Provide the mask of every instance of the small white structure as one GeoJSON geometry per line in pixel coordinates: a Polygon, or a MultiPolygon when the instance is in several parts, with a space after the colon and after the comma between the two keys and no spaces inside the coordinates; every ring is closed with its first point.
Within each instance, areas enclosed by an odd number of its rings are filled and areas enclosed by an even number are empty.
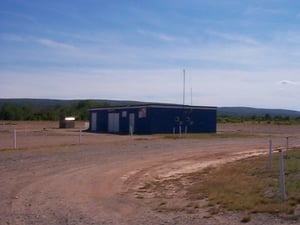
{"type": "Polygon", "coordinates": [[[59,128],[75,128],[75,117],[65,117],[65,118],[60,120],[59,124],[59,128]]]}

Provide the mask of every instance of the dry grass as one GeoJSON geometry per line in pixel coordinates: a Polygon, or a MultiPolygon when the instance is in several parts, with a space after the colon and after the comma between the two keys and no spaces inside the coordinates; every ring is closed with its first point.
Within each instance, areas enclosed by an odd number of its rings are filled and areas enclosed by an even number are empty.
{"type": "Polygon", "coordinates": [[[156,211],[182,211],[196,213],[201,208],[206,207],[211,215],[216,214],[223,210],[244,212],[244,216],[240,222],[250,222],[252,213],[266,213],[286,215],[293,219],[298,219],[294,214],[294,210],[300,202],[300,150],[289,152],[289,157],[285,159],[286,188],[287,196],[287,200],[283,202],[280,197],[279,188],[279,169],[278,154],[273,154],[273,171],[268,171],[268,156],[257,156],[241,160],[217,167],[209,167],[197,172],[185,175],[180,178],[154,182],[145,184],[141,189],[142,191],[153,194],[160,202],[156,207],[156,211]],[[172,198],[181,199],[188,202],[180,207],[170,207],[172,198]],[[199,202],[202,202],[200,207],[199,202]]]}
{"type": "Polygon", "coordinates": [[[255,157],[238,161],[215,168],[211,168],[195,173],[189,175],[189,179],[194,183],[188,189],[187,196],[192,200],[207,198],[209,206],[221,206],[221,208],[228,210],[240,210],[255,213],[261,212],[293,214],[296,207],[300,202],[300,151],[294,151],[289,153],[289,158],[285,160],[286,187],[287,199],[284,203],[279,196],[279,181],[278,154],[274,154],[273,159],[273,171],[268,171],[267,167],[268,157],[264,156],[255,157]]]}

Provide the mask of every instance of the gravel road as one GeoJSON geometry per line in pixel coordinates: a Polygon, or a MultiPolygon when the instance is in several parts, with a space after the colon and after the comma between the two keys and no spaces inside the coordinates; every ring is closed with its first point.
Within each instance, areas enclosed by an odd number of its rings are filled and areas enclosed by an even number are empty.
{"type": "MultiPolygon", "coordinates": [[[[24,225],[31,224],[47,225],[52,224],[62,225],[73,224],[146,224],[176,224],[180,225],[193,224],[240,224],[242,213],[226,212],[208,216],[204,213],[206,208],[200,209],[198,213],[174,212],[157,212],[144,200],[136,197],[136,190],[146,182],[158,178],[165,179],[169,177],[191,172],[212,164],[224,163],[250,155],[265,153],[268,147],[268,137],[263,135],[250,137],[186,139],[164,139],[154,136],[131,137],[100,135],[96,138],[103,139],[96,143],[85,143],[81,145],[64,145],[16,150],[0,150],[0,224],[24,225]]],[[[254,214],[249,224],[296,224],[296,222],[288,221],[265,214],[254,214]]],[[[273,136],[273,146],[285,146],[284,135],[280,136],[273,136]]],[[[293,131],[294,138],[292,146],[300,146],[300,138],[296,138],[300,133],[293,131]]]]}

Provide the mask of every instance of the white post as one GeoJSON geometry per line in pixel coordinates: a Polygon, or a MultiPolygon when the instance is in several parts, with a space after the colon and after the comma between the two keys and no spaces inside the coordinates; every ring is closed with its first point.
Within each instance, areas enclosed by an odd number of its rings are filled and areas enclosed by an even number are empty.
{"type": "Polygon", "coordinates": [[[286,157],[288,157],[289,143],[289,137],[286,137],[286,157]]]}
{"type": "Polygon", "coordinates": [[[279,149],[279,155],[280,171],[280,193],[282,201],[285,201],[286,200],[285,183],[284,167],[283,154],[281,149],[279,149]]]}
{"type": "Polygon", "coordinates": [[[82,142],[82,128],[80,126],[79,139],[79,144],[83,143],[82,142]]]}
{"type": "Polygon", "coordinates": [[[187,126],[185,126],[185,134],[187,134],[187,126]]]}
{"type": "Polygon", "coordinates": [[[14,130],[14,149],[18,148],[17,147],[17,132],[15,128],[14,130]]]}
{"type": "Polygon", "coordinates": [[[175,134],[176,130],[175,129],[177,128],[173,127],[173,134],[175,134]]]}
{"type": "Polygon", "coordinates": [[[270,138],[269,143],[269,169],[271,172],[272,168],[272,141],[270,138]]]}

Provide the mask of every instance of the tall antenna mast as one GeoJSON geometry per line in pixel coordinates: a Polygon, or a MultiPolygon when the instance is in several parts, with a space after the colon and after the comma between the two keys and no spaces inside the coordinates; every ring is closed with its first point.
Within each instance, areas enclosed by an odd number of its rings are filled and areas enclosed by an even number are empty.
{"type": "Polygon", "coordinates": [[[185,69],[183,69],[183,107],[185,104],[185,69]]]}
{"type": "Polygon", "coordinates": [[[191,100],[190,104],[192,107],[193,103],[193,93],[192,82],[191,73],[189,76],[190,90],[190,100],[191,100]]]}
{"type": "Polygon", "coordinates": [[[192,86],[190,90],[191,92],[191,107],[193,104],[193,93],[192,86]]]}

